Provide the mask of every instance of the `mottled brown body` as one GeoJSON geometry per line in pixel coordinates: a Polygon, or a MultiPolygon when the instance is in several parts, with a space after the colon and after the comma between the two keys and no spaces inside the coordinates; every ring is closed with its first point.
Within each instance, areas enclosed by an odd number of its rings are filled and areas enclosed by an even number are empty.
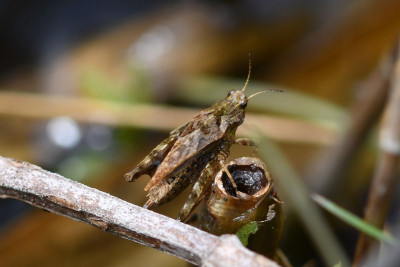
{"type": "MultiPolygon", "coordinates": [[[[214,176],[228,156],[231,145],[235,143],[235,133],[238,126],[242,124],[245,116],[245,110],[248,100],[242,91],[232,90],[225,99],[200,112],[187,124],[172,131],[169,137],[162,142],[134,169],[125,175],[126,179],[131,182],[145,173],[153,177],[145,187],[149,198],[145,205],[146,208],[153,208],[172,199],[190,184],[195,182],[191,193],[180,214],[179,219],[184,220],[208,192],[214,176]]],[[[239,143],[243,145],[252,144],[241,139],[239,143]]]]}
{"type": "Polygon", "coordinates": [[[132,182],[143,174],[147,174],[152,177],[145,189],[148,193],[148,200],[144,207],[153,208],[172,199],[190,184],[194,183],[191,193],[179,215],[178,220],[185,220],[201,200],[208,194],[215,175],[221,168],[227,172],[235,191],[236,185],[232,177],[225,167],[225,162],[232,144],[248,145],[255,146],[253,142],[247,139],[235,139],[236,128],[243,123],[248,99],[259,93],[256,93],[248,98],[244,93],[250,78],[250,61],[249,63],[249,74],[242,90],[233,90],[229,92],[227,97],[195,115],[193,119],[185,125],[178,128],[171,132],[169,137],[152,150],[149,155],[130,172],[125,175],[127,181],[132,182]]]}

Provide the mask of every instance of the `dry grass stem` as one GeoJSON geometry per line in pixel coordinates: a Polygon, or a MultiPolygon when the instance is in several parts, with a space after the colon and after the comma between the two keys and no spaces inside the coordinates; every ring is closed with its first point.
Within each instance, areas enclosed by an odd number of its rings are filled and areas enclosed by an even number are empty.
{"type": "MultiPolygon", "coordinates": [[[[0,91],[0,115],[5,116],[21,117],[37,119],[47,119],[59,116],[67,116],[80,122],[87,123],[96,123],[114,126],[127,126],[160,130],[169,131],[190,120],[199,110],[195,109],[146,104],[131,104],[121,103],[85,98],[78,98],[62,96],[53,96],[41,94],[8,92],[9,91],[0,91]]],[[[336,138],[336,134],[330,130],[321,126],[308,122],[292,119],[287,119],[271,116],[264,116],[247,114],[245,125],[256,124],[265,135],[277,140],[291,142],[303,142],[321,145],[330,145],[334,143],[336,138]]],[[[242,135],[247,131],[242,126],[237,134],[242,135]]]]}
{"type": "MultiPolygon", "coordinates": [[[[375,173],[371,185],[364,216],[364,220],[373,225],[379,228],[383,228],[386,220],[388,211],[396,185],[400,161],[400,59],[398,56],[394,70],[391,85],[392,90],[385,109],[380,131],[379,143],[381,152],[377,163],[375,173]]],[[[356,249],[354,260],[354,266],[360,265],[362,260],[377,242],[364,234],[360,234],[356,249]]]]}

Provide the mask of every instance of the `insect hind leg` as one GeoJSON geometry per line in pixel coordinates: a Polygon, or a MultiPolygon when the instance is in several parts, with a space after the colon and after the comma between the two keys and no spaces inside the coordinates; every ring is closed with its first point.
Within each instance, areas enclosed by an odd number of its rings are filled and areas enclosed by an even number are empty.
{"type": "Polygon", "coordinates": [[[187,124],[181,126],[170,132],[170,136],[163,141],[146,156],[134,169],[129,172],[125,174],[125,178],[128,182],[132,182],[144,174],[148,174],[150,177],[154,174],[159,165],[164,159],[177,140],[179,136],[183,131],[187,125],[187,124]]]}
{"type": "Polygon", "coordinates": [[[195,182],[193,186],[190,194],[188,198],[180,212],[177,220],[181,221],[185,221],[191,213],[196,207],[205,197],[208,194],[215,175],[218,171],[219,164],[217,159],[208,162],[200,174],[199,179],[195,182]]]}

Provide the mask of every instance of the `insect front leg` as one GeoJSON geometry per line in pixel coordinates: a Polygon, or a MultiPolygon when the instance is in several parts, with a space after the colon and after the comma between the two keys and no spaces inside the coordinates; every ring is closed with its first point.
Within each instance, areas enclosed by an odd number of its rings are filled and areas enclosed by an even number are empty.
{"type": "Polygon", "coordinates": [[[175,143],[182,131],[186,128],[187,124],[178,128],[177,128],[170,133],[170,136],[163,141],[149,153],[149,155],[144,158],[134,169],[124,175],[125,179],[129,182],[132,182],[144,174],[148,174],[150,177],[154,174],[157,168],[161,163],[175,143]]]}
{"type": "Polygon", "coordinates": [[[258,143],[260,142],[247,138],[239,138],[235,140],[235,144],[245,146],[250,146],[254,147],[252,154],[252,156],[255,156],[258,152],[258,143]]]}
{"type": "Polygon", "coordinates": [[[222,150],[218,155],[219,164],[223,170],[227,175],[230,181],[232,186],[233,186],[235,192],[237,192],[237,186],[229,170],[226,168],[225,163],[226,160],[228,156],[228,153],[224,150],[222,150]]]}
{"type": "Polygon", "coordinates": [[[202,171],[198,179],[193,186],[190,194],[188,199],[185,203],[178,216],[177,220],[182,221],[186,220],[186,219],[195,208],[205,197],[208,193],[210,189],[215,176],[219,169],[219,159],[214,159],[209,161],[202,171]]]}

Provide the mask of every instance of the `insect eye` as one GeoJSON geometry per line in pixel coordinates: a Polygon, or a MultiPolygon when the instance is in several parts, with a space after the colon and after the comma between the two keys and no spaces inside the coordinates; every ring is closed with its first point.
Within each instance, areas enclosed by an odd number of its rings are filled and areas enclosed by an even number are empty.
{"type": "Polygon", "coordinates": [[[241,108],[246,108],[247,106],[247,102],[243,102],[239,104],[241,108]]]}
{"type": "Polygon", "coordinates": [[[228,92],[228,96],[232,95],[236,90],[232,90],[228,92]]]}

